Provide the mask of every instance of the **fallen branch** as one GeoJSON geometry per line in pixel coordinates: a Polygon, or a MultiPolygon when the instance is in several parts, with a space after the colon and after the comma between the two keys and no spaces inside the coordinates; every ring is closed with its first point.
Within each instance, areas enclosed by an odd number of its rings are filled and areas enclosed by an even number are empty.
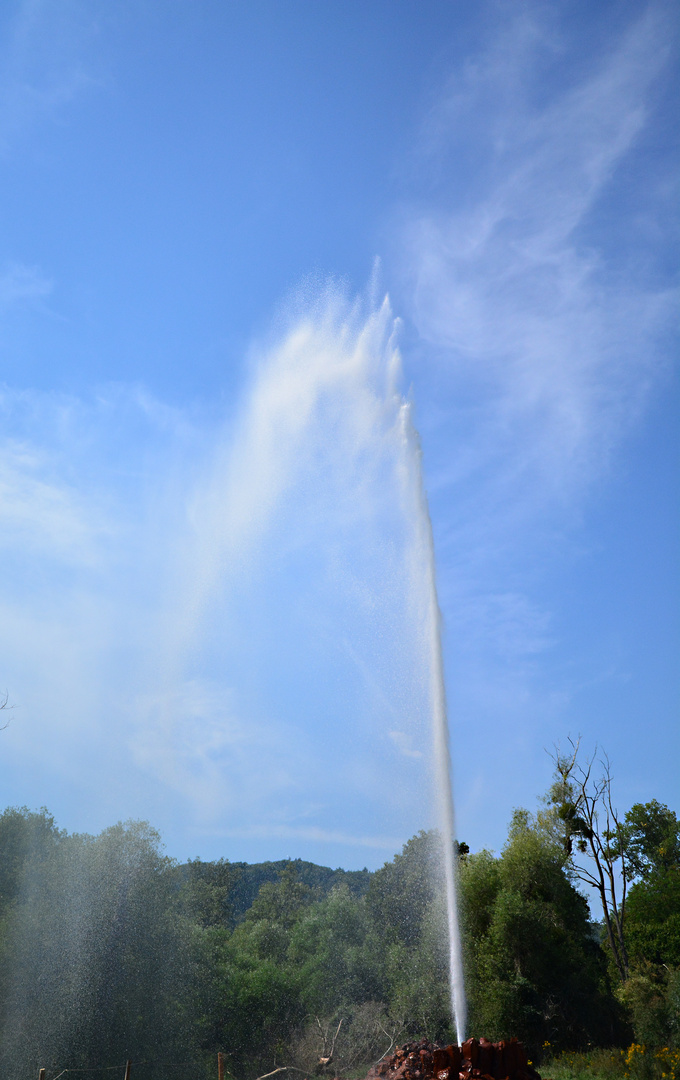
{"type": "Polygon", "coordinates": [[[258,1080],[266,1080],[274,1075],[283,1071],[295,1071],[306,1074],[309,1070],[303,1070],[293,1066],[281,1066],[283,1067],[278,1067],[271,1071],[255,1079],[258,1080]]]}

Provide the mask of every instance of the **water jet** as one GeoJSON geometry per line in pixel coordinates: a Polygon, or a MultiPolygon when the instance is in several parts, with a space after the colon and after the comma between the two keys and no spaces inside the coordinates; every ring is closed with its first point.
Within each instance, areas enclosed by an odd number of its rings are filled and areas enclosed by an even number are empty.
{"type": "Polygon", "coordinates": [[[433,729],[433,750],[435,779],[442,846],[442,859],[446,892],[447,925],[449,948],[449,980],[452,1008],[458,1044],[464,1044],[467,1014],[462,957],[462,948],[458,912],[456,872],[456,849],[451,774],[451,761],[441,631],[441,615],[438,602],[435,551],[432,524],[422,470],[422,451],[419,437],[412,420],[410,403],[404,402],[400,409],[403,437],[411,459],[410,479],[416,515],[419,552],[422,566],[429,675],[430,704],[433,729]]]}

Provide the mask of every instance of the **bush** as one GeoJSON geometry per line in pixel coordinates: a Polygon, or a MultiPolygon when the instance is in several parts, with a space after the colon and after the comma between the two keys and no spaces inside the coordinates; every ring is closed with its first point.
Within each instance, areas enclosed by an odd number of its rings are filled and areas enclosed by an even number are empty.
{"type": "Polygon", "coordinates": [[[544,1059],[540,1067],[542,1075],[553,1080],[626,1080],[625,1050],[617,1049],[593,1049],[587,1052],[564,1052],[556,1057],[552,1057],[550,1044],[546,1043],[544,1047],[544,1059]]]}
{"type": "MultiPolygon", "coordinates": [[[[632,1043],[627,1050],[615,1049],[595,1049],[583,1053],[565,1052],[556,1057],[547,1057],[541,1066],[542,1075],[551,1080],[680,1080],[680,1051],[665,1047],[654,1049],[639,1043],[632,1043]]],[[[550,1046],[544,1047],[550,1054],[550,1046]]]]}
{"type": "Polygon", "coordinates": [[[635,1034],[636,1045],[674,1050],[680,1049],[680,969],[669,970],[665,967],[647,962],[639,964],[626,982],[618,989],[618,997],[629,1013],[635,1034]]]}

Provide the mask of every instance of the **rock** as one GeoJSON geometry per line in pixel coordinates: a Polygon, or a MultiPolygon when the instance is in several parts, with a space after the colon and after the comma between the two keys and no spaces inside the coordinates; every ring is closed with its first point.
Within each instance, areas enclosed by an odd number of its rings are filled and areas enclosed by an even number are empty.
{"type": "Polygon", "coordinates": [[[515,1038],[494,1043],[487,1039],[467,1039],[462,1046],[451,1045],[443,1047],[423,1039],[416,1043],[407,1043],[397,1049],[391,1057],[382,1059],[369,1072],[366,1080],[449,1080],[541,1080],[539,1075],[528,1062],[527,1054],[523,1045],[515,1038]]]}

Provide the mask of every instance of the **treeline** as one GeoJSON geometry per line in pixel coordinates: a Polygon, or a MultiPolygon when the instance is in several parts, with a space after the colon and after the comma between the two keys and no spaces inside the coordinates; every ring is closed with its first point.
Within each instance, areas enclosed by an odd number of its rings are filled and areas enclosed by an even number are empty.
{"type": "MultiPolygon", "coordinates": [[[[97,836],[66,834],[47,812],[13,808],[0,815],[0,1073],[5,1080],[70,1069],[116,1065],[133,1058],[136,1077],[213,1075],[216,1051],[223,1051],[232,1077],[248,1080],[281,1065],[333,1075],[355,1074],[409,1035],[452,1041],[437,835],[421,832],[379,871],[344,872],[297,861],[257,864],[191,861],[182,866],[163,855],[159,834],[145,823],[118,824],[97,836]]],[[[627,969],[622,978],[601,920],[576,887],[576,855],[585,842],[587,825],[572,790],[554,792],[540,813],[515,812],[502,854],[457,852],[471,1035],[522,1038],[539,1060],[542,1048],[626,1045],[634,1038],[652,1045],[680,1045],[680,833],[675,813],[655,802],[633,807],[621,824],[620,857],[610,836],[609,851],[629,877],[623,922],[627,969]]]]}

